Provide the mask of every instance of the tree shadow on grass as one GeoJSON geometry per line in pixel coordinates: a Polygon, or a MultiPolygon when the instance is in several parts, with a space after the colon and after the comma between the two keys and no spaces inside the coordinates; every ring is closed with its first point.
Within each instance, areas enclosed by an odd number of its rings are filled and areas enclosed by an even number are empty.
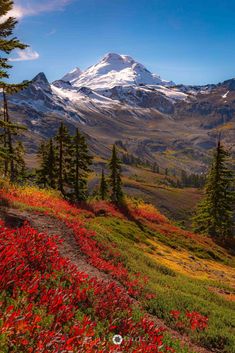
{"type": "Polygon", "coordinates": [[[129,209],[127,204],[123,202],[124,203],[119,204],[115,204],[115,205],[120,213],[124,215],[124,216],[127,220],[136,224],[138,228],[142,231],[144,231],[146,230],[145,226],[141,223],[141,221],[137,219],[129,209]]]}
{"type": "Polygon", "coordinates": [[[223,239],[218,238],[218,239],[215,237],[213,237],[213,241],[219,246],[225,249],[230,255],[235,256],[235,236],[234,236],[232,237],[231,237],[223,239]]]}

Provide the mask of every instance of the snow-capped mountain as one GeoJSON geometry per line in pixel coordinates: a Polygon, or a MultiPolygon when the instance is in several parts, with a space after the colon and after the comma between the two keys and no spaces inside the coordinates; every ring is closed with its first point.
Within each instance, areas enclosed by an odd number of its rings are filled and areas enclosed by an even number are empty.
{"type": "Polygon", "coordinates": [[[77,67],[71,71],[63,76],[62,79],[62,80],[67,82],[67,81],[72,83],[74,81],[78,80],[78,79],[82,73],[82,70],[81,72],[80,68],[77,67]]]}
{"type": "Polygon", "coordinates": [[[158,75],[153,74],[142,65],[129,56],[109,53],[98,63],[90,67],[83,72],[77,68],[68,73],[60,80],[54,81],[51,86],[54,93],[64,99],[66,97],[69,101],[76,102],[82,101],[81,97],[81,93],[91,100],[96,104],[115,105],[119,103],[134,107],[149,108],[153,108],[163,113],[172,113],[174,109],[173,104],[180,100],[188,100],[188,94],[175,87],[175,84],[171,81],[162,80],[158,75]]]}
{"type": "Polygon", "coordinates": [[[154,85],[171,86],[175,84],[171,81],[166,81],[161,79],[159,75],[153,74],[149,71],[141,64],[135,61],[132,57],[125,55],[121,55],[114,53],[109,53],[103,57],[103,59],[98,63],[90,67],[82,73],[79,69],[75,69],[63,77],[62,80],[66,81],[70,81],[73,86],[78,87],[84,86],[94,89],[108,89],[116,86],[135,85],[154,85]]]}

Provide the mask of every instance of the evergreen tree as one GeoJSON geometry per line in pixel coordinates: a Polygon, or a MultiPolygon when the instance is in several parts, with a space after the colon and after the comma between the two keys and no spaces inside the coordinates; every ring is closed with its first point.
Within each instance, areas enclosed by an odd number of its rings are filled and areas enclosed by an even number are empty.
{"type": "Polygon", "coordinates": [[[199,204],[196,215],[194,218],[194,223],[195,231],[202,233],[206,233],[216,237],[224,238],[232,234],[233,214],[234,193],[233,189],[234,185],[233,173],[230,169],[228,162],[229,156],[229,152],[222,146],[220,140],[216,149],[211,167],[207,177],[205,189],[205,196],[202,202],[199,204]]]}
{"type": "MultiPolygon", "coordinates": [[[[8,70],[12,68],[12,64],[10,66],[8,57],[0,57],[0,89],[2,90],[3,102],[3,118],[0,125],[1,129],[1,137],[0,156],[4,161],[4,176],[10,176],[10,181],[15,181],[16,177],[16,172],[17,154],[14,145],[13,136],[16,135],[16,131],[21,129],[22,127],[12,123],[9,116],[9,111],[7,101],[7,94],[12,94],[26,87],[29,83],[25,82],[18,84],[9,84],[4,81],[9,78],[8,70]]],[[[13,6],[13,1],[9,0],[0,0],[0,51],[6,55],[10,54],[15,49],[24,49],[28,46],[20,42],[16,37],[12,37],[13,31],[17,23],[16,19],[12,17],[7,17],[8,12],[12,10],[13,6]]]]}
{"type": "Polygon", "coordinates": [[[48,170],[48,185],[52,188],[56,188],[56,184],[57,180],[56,175],[56,160],[54,144],[52,139],[50,139],[49,142],[49,147],[48,154],[46,162],[48,170]]]}
{"type": "Polygon", "coordinates": [[[181,186],[184,187],[191,187],[200,188],[204,186],[205,184],[205,178],[204,174],[199,175],[197,174],[191,173],[193,174],[187,174],[183,169],[181,172],[181,186]]]}
{"type": "Polygon", "coordinates": [[[24,158],[25,152],[24,146],[23,146],[22,142],[18,142],[15,148],[15,153],[16,157],[15,164],[15,177],[17,182],[24,182],[26,178],[26,166],[24,158]]]}
{"type": "Polygon", "coordinates": [[[115,143],[113,146],[112,153],[111,162],[110,160],[109,166],[111,173],[110,177],[111,193],[111,198],[113,202],[118,203],[118,204],[122,202],[123,198],[122,184],[121,177],[121,163],[117,155],[115,143]]]}
{"type": "Polygon", "coordinates": [[[188,186],[188,176],[185,170],[182,170],[181,173],[181,181],[183,186],[188,186]]]}
{"type": "Polygon", "coordinates": [[[102,170],[101,176],[100,187],[99,193],[102,200],[105,200],[107,198],[108,194],[108,187],[104,172],[103,168],[102,170]]]}
{"type": "Polygon", "coordinates": [[[152,167],[152,171],[155,173],[159,174],[160,173],[160,169],[157,163],[155,162],[152,167]]]}
{"type": "Polygon", "coordinates": [[[77,201],[84,201],[87,197],[87,176],[90,171],[90,167],[92,163],[92,157],[90,156],[88,148],[85,137],[80,133],[78,129],[76,129],[75,137],[73,135],[70,151],[71,159],[69,169],[69,184],[71,188],[72,186],[74,196],[77,201]]]}
{"type": "Polygon", "coordinates": [[[38,177],[38,183],[43,185],[45,187],[56,188],[57,186],[57,177],[56,162],[55,149],[52,138],[46,143],[42,143],[39,150],[38,154],[41,161],[41,166],[39,170],[37,171],[38,177]]]}
{"type": "Polygon", "coordinates": [[[5,91],[3,90],[3,120],[0,121],[0,126],[1,130],[0,139],[1,143],[0,152],[0,157],[2,157],[4,164],[4,176],[9,177],[12,182],[16,181],[17,177],[17,169],[21,167],[16,165],[20,160],[17,155],[18,147],[17,149],[18,143],[14,137],[18,135],[19,130],[26,130],[26,128],[20,125],[12,123],[9,116],[8,104],[5,91]]]}
{"type": "Polygon", "coordinates": [[[37,157],[40,164],[40,168],[36,170],[37,179],[37,183],[43,185],[45,188],[47,184],[46,175],[46,174],[44,170],[45,166],[45,162],[47,153],[47,144],[44,140],[40,145],[38,150],[37,153],[37,157]]]}
{"type": "Polygon", "coordinates": [[[68,131],[67,127],[62,122],[59,128],[54,140],[55,141],[56,155],[56,162],[58,177],[58,188],[64,196],[65,194],[65,187],[67,183],[68,185],[68,176],[69,170],[71,163],[71,155],[70,151],[71,143],[71,138],[68,131]]]}

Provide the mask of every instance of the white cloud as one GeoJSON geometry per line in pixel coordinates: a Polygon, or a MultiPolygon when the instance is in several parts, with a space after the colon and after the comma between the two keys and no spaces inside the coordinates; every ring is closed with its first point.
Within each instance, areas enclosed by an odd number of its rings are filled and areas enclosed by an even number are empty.
{"type": "Polygon", "coordinates": [[[74,0],[41,0],[39,5],[38,0],[32,0],[26,3],[26,1],[21,0],[17,0],[15,3],[13,10],[6,15],[7,17],[12,16],[18,19],[22,19],[23,17],[30,16],[35,16],[41,13],[48,12],[57,11],[62,10],[74,0]]]}
{"type": "Polygon", "coordinates": [[[12,11],[5,16],[4,15],[4,19],[9,17],[10,16],[14,17],[18,19],[22,17],[23,17],[24,13],[23,10],[24,9],[19,6],[15,5],[12,11]]]}
{"type": "Polygon", "coordinates": [[[36,60],[40,57],[39,53],[33,50],[29,47],[24,50],[16,50],[17,56],[13,58],[9,58],[9,61],[13,62],[26,61],[36,60]]]}

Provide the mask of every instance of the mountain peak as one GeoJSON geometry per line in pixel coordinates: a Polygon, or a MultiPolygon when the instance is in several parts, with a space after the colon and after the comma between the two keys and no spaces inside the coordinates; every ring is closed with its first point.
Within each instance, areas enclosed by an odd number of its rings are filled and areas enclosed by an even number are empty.
{"type": "Polygon", "coordinates": [[[51,90],[50,85],[45,74],[42,72],[39,73],[39,74],[34,77],[32,81],[32,85],[38,89],[43,89],[45,91],[50,92],[51,90]]]}
{"type": "Polygon", "coordinates": [[[90,67],[82,73],[79,71],[74,70],[63,77],[63,81],[70,81],[73,86],[78,87],[84,86],[93,89],[108,89],[116,86],[151,85],[172,85],[175,83],[161,80],[160,76],[153,74],[140,63],[134,60],[131,56],[114,53],[108,53],[96,64],[90,67]]]}
{"type": "Polygon", "coordinates": [[[73,80],[77,80],[80,76],[82,73],[82,72],[79,67],[77,67],[75,68],[65,75],[63,76],[61,80],[65,81],[66,82],[72,82],[73,80]]]}
{"type": "Polygon", "coordinates": [[[126,55],[122,55],[115,53],[109,53],[105,55],[101,61],[102,62],[107,62],[111,63],[116,62],[120,62],[128,64],[132,64],[135,63],[134,59],[130,56],[126,55]]]}
{"type": "Polygon", "coordinates": [[[49,84],[49,83],[44,72],[41,72],[35,76],[32,81],[34,83],[42,84],[42,83],[50,85],[49,84]]]}
{"type": "Polygon", "coordinates": [[[117,59],[115,60],[119,60],[121,59],[121,55],[120,55],[116,53],[108,53],[103,57],[102,61],[108,61],[113,60],[117,59]]]}

